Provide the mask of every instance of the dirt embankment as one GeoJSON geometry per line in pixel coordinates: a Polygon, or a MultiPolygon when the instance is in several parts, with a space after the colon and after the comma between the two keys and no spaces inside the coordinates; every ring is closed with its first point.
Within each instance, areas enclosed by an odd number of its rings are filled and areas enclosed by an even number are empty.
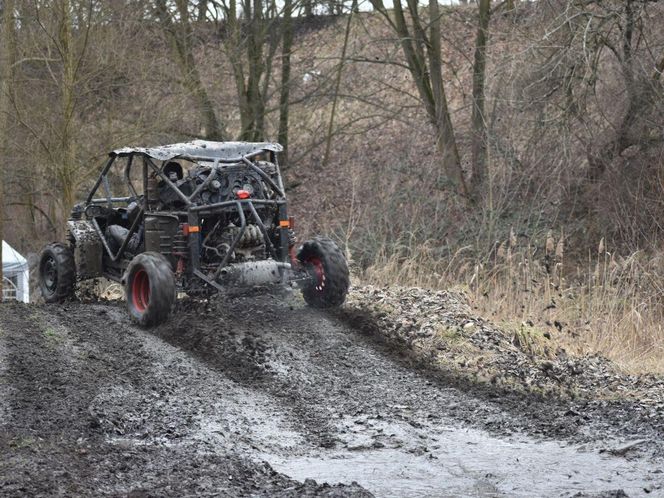
{"type": "Polygon", "coordinates": [[[395,347],[407,351],[417,362],[451,383],[495,399],[500,405],[511,406],[529,419],[525,430],[551,436],[563,436],[576,440],[584,439],[586,429],[591,426],[612,435],[649,434],[653,449],[661,453],[662,449],[658,443],[664,433],[664,378],[653,375],[628,375],[623,373],[610,361],[598,355],[574,356],[568,354],[548,332],[543,333],[525,322],[510,330],[504,330],[474,314],[463,292],[437,291],[415,288],[383,288],[364,286],[354,290],[349,299],[349,305],[339,313],[358,328],[382,338],[395,347]],[[543,420],[539,413],[549,413],[543,420]]]}
{"type": "Polygon", "coordinates": [[[70,304],[59,306],[4,304],[0,307],[0,489],[8,495],[257,496],[556,496],[600,492],[612,497],[622,489],[631,497],[661,491],[661,415],[638,412],[636,401],[616,392],[614,399],[594,395],[601,391],[579,388],[577,398],[538,394],[472,378],[469,352],[465,374],[453,349],[442,348],[443,338],[428,334],[423,322],[443,321],[470,333],[461,316],[473,321],[477,344],[499,342],[490,357],[519,372],[523,352],[498,340],[488,324],[471,317],[461,300],[455,305],[453,295],[399,290],[390,296],[375,294],[375,289],[357,289],[344,309],[330,315],[307,308],[298,295],[287,292],[239,296],[207,302],[180,301],[170,322],[146,332],[131,325],[122,304],[70,304]],[[430,338],[440,341],[437,354],[422,362],[430,338]],[[384,304],[395,297],[394,309],[380,311],[364,300],[384,304]],[[407,330],[419,330],[418,340],[407,340],[407,330]]]}

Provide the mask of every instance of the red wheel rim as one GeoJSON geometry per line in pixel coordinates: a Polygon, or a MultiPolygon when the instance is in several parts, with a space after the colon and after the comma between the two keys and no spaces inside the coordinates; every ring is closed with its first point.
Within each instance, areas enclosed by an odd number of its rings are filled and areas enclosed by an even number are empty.
{"type": "Polygon", "coordinates": [[[132,285],[132,302],[135,309],[139,312],[143,313],[148,307],[150,300],[150,284],[148,276],[144,269],[140,269],[135,273],[132,285]]]}
{"type": "Polygon", "coordinates": [[[305,264],[309,266],[311,270],[310,272],[316,280],[316,284],[315,288],[318,292],[322,292],[325,286],[325,271],[324,266],[322,262],[319,258],[315,257],[310,257],[305,260],[305,264]]]}

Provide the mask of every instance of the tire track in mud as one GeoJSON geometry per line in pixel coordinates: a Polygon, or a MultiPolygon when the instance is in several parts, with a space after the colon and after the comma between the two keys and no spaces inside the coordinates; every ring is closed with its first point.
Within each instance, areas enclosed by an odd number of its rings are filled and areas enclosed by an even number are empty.
{"type": "MultiPolygon", "coordinates": [[[[230,383],[206,377],[207,370],[177,351],[170,351],[154,342],[161,342],[124,322],[112,319],[122,313],[116,307],[71,304],[60,307],[1,306],[0,313],[8,359],[0,381],[14,386],[8,397],[9,416],[0,436],[0,451],[5,456],[0,465],[0,490],[7,495],[53,495],[80,496],[115,495],[152,496],[210,495],[245,496],[369,496],[359,486],[339,487],[296,482],[276,472],[265,463],[247,458],[239,429],[251,424],[250,419],[229,415],[229,419],[240,424],[233,429],[222,425],[222,438],[211,437],[200,422],[218,409],[217,397],[226,395],[230,383]]],[[[229,401],[231,408],[243,401],[237,398],[229,401]]]]}
{"type": "Polygon", "coordinates": [[[213,369],[254,393],[260,393],[276,401],[287,418],[292,430],[305,435],[310,444],[324,449],[335,445],[335,429],[330,424],[330,412],[325,403],[327,394],[324,389],[306,389],[311,379],[301,378],[294,383],[292,364],[296,354],[307,354],[288,347],[287,343],[279,343],[287,329],[288,317],[294,311],[287,305],[272,307],[282,299],[269,296],[267,302],[255,301],[255,298],[239,298],[228,301],[212,310],[204,303],[187,302],[181,303],[172,322],[152,330],[153,334],[179,349],[186,351],[213,369]],[[188,327],[193,313],[198,318],[188,327]]]}
{"type": "Polygon", "coordinates": [[[136,494],[148,496],[211,495],[248,496],[367,496],[358,485],[328,487],[304,479],[348,483],[355,480],[380,496],[569,496],[577,492],[625,489],[631,497],[661,489],[662,481],[652,461],[609,458],[592,450],[533,440],[517,432],[512,438],[506,435],[525,422],[483,398],[468,394],[413,369],[396,351],[331,315],[305,307],[299,297],[288,292],[230,297],[209,302],[180,301],[170,322],[146,332],[131,325],[122,305],[0,306],[1,328],[6,329],[8,368],[0,379],[13,385],[8,395],[12,421],[3,428],[0,451],[13,454],[0,465],[0,488],[37,494],[136,494]],[[472,427],[494,427],[500,438],[472,427]]]}
{"type": "Polygon", "coordinates": [[[481,418],[485,421],[506,416],[503,412],[482,400],[465,395],[455,388],[438,384],[412,369],[387,346],[376,342],[332,316],[303,306],[300,300],[287,294],[242,298],[213,304],[181,303],[182,316],[173,318],[172,323],[153,330],[154,334],[182,350],[188,352],[236,381],[257,391],[265,392],[279,400],[294,423],[307,434],[310,442],[322,448],[327,448],[339,443],[336,418],[341,414],[368,413],[405,418],[404,409],[417,406],[418,416],[423,419],[448,419],[481,418]],[[194,326],[188,326],[191,314],[198,315],[194,326]]]}
{"type": "Polygon", "coordinates": [[[272,396],[281,406],[282,420],[290,422],[291,431],[301,433],[304,444],[282,451],[256,444],[257,455],[299,480],[307,477],[346,482],[356,479],[379,495],[448,496],[472,494],[498,496],[560,496],[566,491],[626,489],[637,495],[661,488],[662,478],[646,464],[632,464],[598,455],[590,446],[582,448],[534,441],[517,432],[528,421],[501,410],[500,406],[450,388],[413,369],[389,347],[329,315],[303,306],[297,297],[287,294],[252,296],[204,303],[182,302],[172,322],[152,332],[231,377],[252,390],[272,396]],[[494,427],[502,436],[516,432],[515,438],[496,438],[467,426],[494,427]],[[556,469],[552,476],[542,474],[542,468],[556,469]],[[409,471],[418,482],[408,482],[409,471]],[[535,462],[535,468],[520,461],[535,462]]]}

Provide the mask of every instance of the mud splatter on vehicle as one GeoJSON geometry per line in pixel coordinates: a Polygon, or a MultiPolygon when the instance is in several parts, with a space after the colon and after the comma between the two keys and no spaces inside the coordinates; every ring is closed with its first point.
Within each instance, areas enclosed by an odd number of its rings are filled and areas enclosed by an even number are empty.
{"type": "Polygon", "coordinates": [[[75,205],[70,216],[66,243],[52,243],[43,249],[39,265],[40,289],[46,303],[63,302],[73,296],[77,281],[103,277],[124,284],[129,315],[141,326],[153,326],[167,319],[178,292],[201,297],[233,287],[253,287],[271,284],[298,284],[308,305],[319,308],[337,307],[343,303],[349,287],[349,271],[344,255],[332,240],[317,236],[297,247],[292,217],[288,216],[287,201],[278,161],[282,146],[274,143],[218,142],[196,141],[148,148],[130,147],[114,150],[84,202],[75,205]]]}

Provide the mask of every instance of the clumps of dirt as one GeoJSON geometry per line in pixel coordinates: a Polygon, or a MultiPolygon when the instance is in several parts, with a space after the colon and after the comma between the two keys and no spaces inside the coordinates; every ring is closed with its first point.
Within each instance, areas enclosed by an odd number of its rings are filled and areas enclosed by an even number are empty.
{"type": "MultiPolygon", "coordinates": [[[[377,340],[387,343],[393,351],[447,384],[455,386],[477,397],[489,400],[501,410],[514,416],[510,425],[535,436],[558,438],[585,443],[593,440],[587,435],[600,433],[608,438],[633,439],[637,437],[648,442],[645,446],[654,454],[663,455],[664,450],[659,443],[664,435],[664,379],[651,375],[626,375],[607,359],[597,355],[574,357],[528,324],[511,329],[501,328],[474,314],[465,295],[460,292],[409,288],[361,286],[353,289],[348,297],[347,305],[336,313],[339,318],[377,340]]],[[[477,420],[478,425],[488,430],[501,430],[490,421],[477,420]]]]}
{"type": "Polygon", "coordinates": [[[609,360],[598,355],[573,356],[557,344],[548,332],[542,332],[529,323],[518,324],[508,329],[499,327],[474,314],[466,296],[460,291],[438,291],[416,288],[360,286],[353,289],[348,297],[347,306],[341,313],[353,322],[362,324],[362,328],[384,336],[388,341],[405,345],[419,358],[436,367],[473,382],[495,385],[513,391],[551,395],[568,399],[583,397],[621,398],[646,402],[649,407],[664,407],[664,379],[649,375],[625,375],[609,360]]]}
{"type": "Polygon", "coordinates": [[[274,495],[283,498],[318,497],[327,498],[370,498],[375,496],[353,481],[350,485],[330,485],[326,483],[320,484],[312,479],[306,479],[303,483],[299,483],[291,488],[283,491],[279,495],[274,495]]]}
{"type": "MultiPolygon", "coordinates": [[[[299,482],[277,471],[248,449],[238,435],[252,432],[237,400],[253,390],[240,388],[214,368],[222,362],[210,354],[210,362],[201,360],[194,344],[189,351],[165,347],[152,332],[166,335],[167,323],[148,332],[135,328],[117,302],[115,306],[72,302],[55,306],[7,302],[0,304],[0,455],[0,496],[121,496],[144,497],[170,496],[343,497],[368,497],[373,495],[356,483],[331,485],[310,480],[299,482]],[[220,423],[219,440],[201,428],[204,420],[220,423]]],[[[186,336],[195,320],[189,315],[188,330],[175,331],[172,335],[197,340],[221,325],[215,314],[199,321],[205,325],[199,336],[186,336]]],[[[212,342],[234,344],[236,336],[220,339],[216,332],[214,341],[200,345],[203,350],[212,342]]],[[[193,311],[205,312],[208,303],[189,304],[193,311]]],[[[228,345],[215,351],[224,355],[228,345]]],[[[240,365],[239,352],[232,361],[240,365]]]]}

